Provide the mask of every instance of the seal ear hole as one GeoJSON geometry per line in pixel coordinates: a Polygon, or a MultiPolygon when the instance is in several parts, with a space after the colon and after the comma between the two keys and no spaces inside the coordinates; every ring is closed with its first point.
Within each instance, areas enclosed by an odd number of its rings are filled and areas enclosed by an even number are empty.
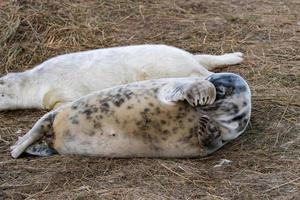
{"type": "Polygon", "coordinates": [[[5,93],[4,95],[2,92],[1,97],[5,97],[5,93]]]}

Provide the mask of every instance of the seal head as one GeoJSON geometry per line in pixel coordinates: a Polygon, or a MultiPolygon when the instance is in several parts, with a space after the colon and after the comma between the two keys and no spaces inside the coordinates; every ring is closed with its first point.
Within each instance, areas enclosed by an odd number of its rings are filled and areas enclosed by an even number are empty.
{"type": "Polygon", "coordinates": [[[244,132],[250,120],[251,110],[251,92],[249,87],[247,83],[243,78],[238,75],[231,73],[216,73],[207,77],[206,80],[210,81],[214,85],[216,89],[216,98],[215,102],[211,105],[207,105],[202,108],[209,117],[218,124],[217,128],[220,132],[221,137],[223,142],[225,143],[230,140],[234,139],[244,132]]]}
{"type": "Polygon", "coordinates": [[[2,77],[0,75],[0,111],[5,110],[7,110],[11,108],[16,108],[19,100],[16,98],[16,94],[19,94],[20,92],[16,86],[18,84],[17,80],[16,75],[15,73],[11,73],[7,75],[2,77]]]}

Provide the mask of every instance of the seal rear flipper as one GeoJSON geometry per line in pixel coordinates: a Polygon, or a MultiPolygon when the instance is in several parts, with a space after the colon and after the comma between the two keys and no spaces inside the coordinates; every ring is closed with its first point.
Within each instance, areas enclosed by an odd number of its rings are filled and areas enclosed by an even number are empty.
{"type": "Polygon", "coordinates": [[[213,84],[210,82],[206,80],[198,79],[200,80],[182,81],[177,81],[170,83],[166,85],[160,90],[159,94],[160,100],[168,104],[174,102],[186,100],[190,105],[194,106],[203,105],[201,106],[206,105],[214,103],[216,96],[216,90],[213,84]]]}
{"type": "Polygon", "coordinates": [[[54,154],[57,154],[57,151],[53,148],[52,148],[47,144],[43,142],[44,143],[38,143],[30,145],[25,151],[25,153],[36,156],[50,156],[54,154]]]}
{"type": "Polygon", "coordinates": [[[31,130],[24,135],[24,136],[19,138],[15,145],[11,146],[11,156],[14,158],[18,158],[27,148],[38,140],[42,138],[45,134],[47,134],[50,129],[52,128],[52,124],[54,120],[56,113],[57,112],[53,111],[46,114],[40,119],[38,120],[31,130]]]}
{"type": "Polygon", "coordinates": [[[205,54],[199,55],[194,55],[194,58],[202,65],[207,69],[210,70],[212,70],[220,66],[232,65],[239,64],[243,61],[243,53],[239,52],[235,52],[233,53],[229,53],[221,55],[209,55],[205,54]]]}

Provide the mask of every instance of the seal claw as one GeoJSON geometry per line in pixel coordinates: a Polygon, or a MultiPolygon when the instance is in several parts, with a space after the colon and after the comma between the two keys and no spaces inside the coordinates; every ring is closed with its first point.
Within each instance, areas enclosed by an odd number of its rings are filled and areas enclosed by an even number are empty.
{"type": "Polygon", "coordinates": [[[198,81],[187,86],[184,92],[185,93],[184,98],[188,101],[190,105],[194,106],[198,106],[198,105],[202,106],[206,105],[211,104],[215,101],[216,95],[216,90],[213,84],[210,82],[206,80],[201,80],[203,81],[198,81]]]}

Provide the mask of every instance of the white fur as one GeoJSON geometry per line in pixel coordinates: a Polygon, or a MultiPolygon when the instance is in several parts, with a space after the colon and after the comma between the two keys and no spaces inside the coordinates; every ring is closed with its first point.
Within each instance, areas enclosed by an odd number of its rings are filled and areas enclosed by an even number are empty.
{"type": "Polygon", "coordinates": [[[181,49],[164,45],[138,45],[136,46],[131,46],[108,48],[72,53],[59,56],[50,59],[30,70],[20,73],[8,74],[0,79],[0,110],[27,108],[43,108],[52,109],[56,103],[63,103],[72,101],[91,92],[118,85],[142,80],[169,77],[202,76],[206,76],[212,73],[207,70],[222,65],[238,64],[243,61],[242,53],[225,54],[220,56],[206,55],[193,55],[181,49]]]}
{"type": "Polygon", "coordinates": [[[238,64],[242,62],[243,60],[243,53],[239,52],[234,52],[236,53],[230,53],[217,56],[215,55],[205,55],[207,54],[200,55],[196,55],[194,56],[197,61],[206,68],[206,69],[211,70],[219,66],[230,65],[238,64]]]}

